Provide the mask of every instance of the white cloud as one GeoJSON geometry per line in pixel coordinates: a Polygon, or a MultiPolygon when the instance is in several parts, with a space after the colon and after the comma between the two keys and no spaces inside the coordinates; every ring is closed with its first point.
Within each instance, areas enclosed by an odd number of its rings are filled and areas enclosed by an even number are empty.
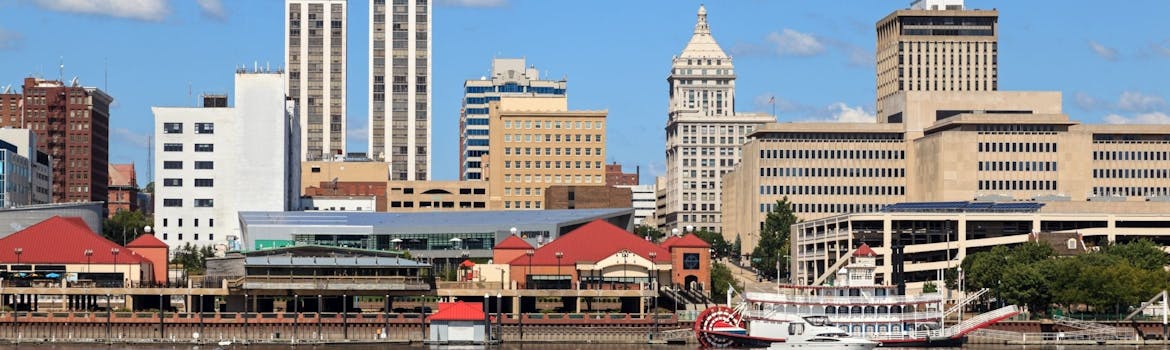
{"type": "Polygon", "coordinates": [[[146,148],[150,146],[149,135],[142,133],[137,133],[125,128],[110,128],[112,141],[120,141],[138,148],[146,148]]]}
{"type": "Polygon", "coordinates": [[[1105,122],[1111,124],[1170,124],[1170,116],[1161,112],[1152,112],[1139,114],[1132,117],[1127,117],[1116,114],[1110,114],[1104,118],[1105,122]]]}
{"type": "Polygon", "coordinates": [[[5,30],[0,27],[0,50],[5,50],[16,49],[18,42],[23,38],[19,33],[5,30]]]}
{"type": "Polygon", "coordinates": [[[206,17],[219,20],[223,20],[227,18],[227,14],[222,4],[221,0],[197,0],[197,4],[199,5],[201,12],[206,17]]]}
{"type": "Polygon", "coordinates": [[[1084,110],[1090,110],[1098,108],[1099,103],[1097,99],[1083,92],[1077,92],[1074,96],[1074,100],[1077,106],[1084,110]]]}
{"type": "Polygon", "coordinates": [[[876,122],[875,114],[867,112],[861,106],[851,107],[846,104],[841,102],[840,102],[829,105],[828,110],[833,113],[831,121],[849,123],[872,123],[876,122]]]}
{"type": "Polygon", "coordinates": [[[1146,112],[1161,108],[1166,106],[1166,102],[1162,97],[1143,94],[1139,92],[1125,91],[1120,97],[1117,107],[1123,111],[1140,112],[1146,112]]]}
{"type": "Polygon", "coordinates": [[[1095,41],[1090,40],[1088,43],[1091,49],[1095,54],[1104,59],[1110,61],[1116,61],[1118,58],[1118,54],[1117,50],[1105,46],[1095,41]]]}
{"type": "Polygon", "coordinates": [[[55,11],[78,13],[148,21],[161,21],[169,15],[170,11],[167,0],[36,0],[35,4],[43,8],[55,11]]]}
{"type": "Polygon", "coordinates": [[[825,46],[813,35],[786,28],[779,32],[772,32],[766,37],[766,41],[774,45],[775,52],[781,56],[812,56],[820,54],[825,51],[825,46]]]}
{"type": "Polygon", "coordinates": [[[493,7],[500,7],[508,5],[506,0],[438,0],[439,5],[453,7],[476,7],[480,8],[493,7]]]}

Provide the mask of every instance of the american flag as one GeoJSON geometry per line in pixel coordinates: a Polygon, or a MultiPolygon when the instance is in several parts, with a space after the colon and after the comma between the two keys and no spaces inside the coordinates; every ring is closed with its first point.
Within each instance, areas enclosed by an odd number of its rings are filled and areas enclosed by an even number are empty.
{"type": "Polygon", "coordinates": [[[768,103],[772,104],[775,103],[775,97],[773,96],[771,96],[768,102],[768,103]]]}

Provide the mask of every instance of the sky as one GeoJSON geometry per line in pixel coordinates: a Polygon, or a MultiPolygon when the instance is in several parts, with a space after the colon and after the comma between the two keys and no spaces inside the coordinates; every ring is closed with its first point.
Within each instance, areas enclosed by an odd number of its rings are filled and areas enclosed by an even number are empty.
{"type": "MultiPolygon", "coordinates": [[[[692,34],[700,1],[654,0],[641,1],[433,0],[432,177],[437,180],[458,179],[458,121],[463,82],[489,74],[492,57],[523,57],[551,79],[567,77],[570,109],[608,109],[608,161],[622,163],[630,173],[638,165],[645,185],[664,173],[664,129],[667,117],[667,77],[672,57],[680,52],[692,34]]],[[[234,69],[241,66],[283,67],[283,2],[279,0],[0,0],[0,91],[10,84],[17,92],[24,77],[78,79],[82,85],[102,88],[117,99],[111,108],[110,163],[136,163],[140,184],[149,182],[147,142],[154,129],[150,106],[194,106],[199,93],[232,93],[234,69]]],[[[967,0],[967,7],[1000,10],[999,89],[1062,91],[1064,112],[1081,123],[1170,123],[1170,22],[1165,21],[1170,5],[1166,0],[1139,0],[1117,3],[1064,0],[997,1],[967,0]]],[[[875,101],[874,23],[894,10],[908,7],[909,1],[706,1],[712,35],[733,58],[737,74],[737,112],[772,112],[771,96],[780,122],[823,121],[872,121],[875,101]]],[[[368,114],[368,0],[351,0],[348,4],[348,151],[365,152],[368,114]]]]}

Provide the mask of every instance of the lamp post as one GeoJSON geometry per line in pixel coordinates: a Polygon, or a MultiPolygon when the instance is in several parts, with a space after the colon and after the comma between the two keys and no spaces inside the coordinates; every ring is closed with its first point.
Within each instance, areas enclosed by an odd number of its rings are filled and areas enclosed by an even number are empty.
{"type": "Polygon", "coordinates": [[[87,273],[91,273],[91,258],[93,254],[93,250],[91,249],[85,249],[83,253],[86,256],[87,260],[87,273]]]}
{"type": "Polygon", "coordinates": [[[117,265],[117,257],[120,253],[120,249],[118,248],[112,248],[111,247],[110,252],[113,256],[114,266],[114,271],[117,275],[118,272],[117,265]]]}
{"type": "Polygon", "coordinates": [[[648,253],[651,263],[650,285],[655,290],[651,297],[652,299],[652,310],[654,326],[653,331],[650,336],[650,340],[654,340],[658,332],[657,303],[657,297],[658,289],[655,281],[657,276],[656,271],[656,252],[652,251],[648,253]]]}
{"type": "Polygon", "coordinates": [[[628,258],[630,254],[628,251],[624,251],[619,254],[623,259],[623,265],[622,269],[623,275],[622,281],[623,285],[623,289],[625,289],[627,281],[626,280],[628,277],[627,273],[628,269],[628,258]]]}
{"type": "Polygon", "coordinates": [[[693,233],[695,227],[692,225],[687,225],[686,227],[686,231],[689,233],[693,233]]]}
{"type": "MultiPolygon", "coordinates": [[[[557,274],[558,282],[561,277],[560,272],[561,274],[561,260],[563,257],[564,253],[562,251],[558,251],[554,253],[557,260],[557,274]]],[[[558,284],[558,289],[560,289],[559,282],[558,284]]]]}
{"type": "Polygon", "coordinates": [[[674,236],[679,236],[680,230],[677,228],[672,228],[671,230],[671,234],[674,236]]]}
{"type": "MultiPolygon", "coordinates": [[[[964,281],[963,270],[961,266],[958,266],[957,269],[960,295],[965,299],[964,288],[964,281]]],[[[959,316],[958,323],[961,323],[963,320],[963,313],[964,305],[959,305],[959,316]]]]}
{"type": "Polygon", "coordinates": [[[16,256],[18,265],[21,264],[21,256],[23,252],[23,248],[17,247],[18,248],[14,248],[14,253],[16,256]]]}
{"type": "Polygon", "coordinates": [[[513,234],[513,236],[517,235],[518,231],[519,230],[515,227],[511,227],[509,230],[512,236],[513,234]]]}
{"type": "Polygon", "coordinates": [[[525,253],[528,258],[528,266],[526,276],[525,285],[525,289],[530,289],[530,281],[532,281],[532,258],[534,254],[534,249],[528,249],[525,253]]]}

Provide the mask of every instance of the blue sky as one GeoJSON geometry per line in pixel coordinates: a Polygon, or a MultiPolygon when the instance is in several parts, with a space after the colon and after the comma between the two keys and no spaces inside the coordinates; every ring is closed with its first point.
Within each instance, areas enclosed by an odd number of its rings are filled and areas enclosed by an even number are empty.
{"type": "MultiPolygon", "coordinates": [[[[699,1],[601,1],[433,0],[433,178],[447,180],[458,178],[458,117],[463,81],[487,74],[492,57],[523,57],[551,78],[568,77],[570,108],[609,110],[609,160],[642,168],[642,184],[663,171],[667,90],[666,77],[672,56],[681,51],[691,34],[699,1]]],[[[78,77],[83,85],[105,88],[117,100],[112,110],[110,162],[139,164],[140,183],[146,184],[147,136],[153,133],[150,106],[194,106],[195,97],[204,92],[231,93],[234,68],[241,65],[283,66],[283,0],[0,0],[0,89],[10,84],[18,90],[22,78],[31,74],[57,79],[62,61],[66,80],[78,77]]],[[[1075,120],[1088,123],[1152,122],[1169,123],[1170,69],[1170,2],[1159,0],[1125,1],[1122,6],[1090,1],[967,1],[967,7],[1000,9],[1000,89],[1005,90],[1055,90],[1064,92],[1064,111],[1075,120]]],[[[909,1],[747,1],[706,1],[713,35],[734,60],[738,74],[736,106],[739,111],[770,111],[767,97],[776,96],[779,121],[862,120],[872,117],[874,101],[873,23],[909,1]]],[[[349,150],[366,151],[368,0],[349,1],[349,150]]]]}

